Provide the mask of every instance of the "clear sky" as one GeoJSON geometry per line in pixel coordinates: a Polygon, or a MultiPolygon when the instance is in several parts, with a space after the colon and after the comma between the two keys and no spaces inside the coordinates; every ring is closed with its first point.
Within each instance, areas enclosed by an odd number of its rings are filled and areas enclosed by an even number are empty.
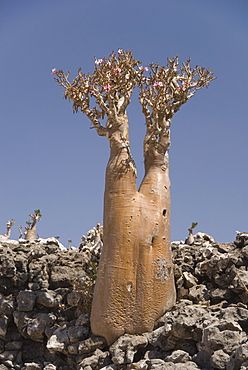
{"type": "MultiPolygon", "coordinates": [[[[40,237],[60,236],[60,241],[66,245],[69,238],[74,246],[78,246],[82,235],[102,220],[105,169],[109,154],[108,141],[105,137],[99,137],[90,127],[88,119],[80,113],[73,115],[70,103],[62,99],[63,89],[55,83],[51,74],[51,68],[71,70],[71,77],[76,76],[78,67],[82,67],[84,72],[93,72],[94,56],[101,58],[120,48],[133,51],[135,57],[145,66],[153,61],[165,65],[167,57],[171,58],[178,54],[181,63],[191,56],[193,67],[197,65],[210,68],[218,78],[210,84],[208,89],[201,90],[175,114],[171,129],[172,143],[170,153],[170,163],[172,207],[171,226],[172,240],[186,239],[188,228],[193,221],[199,224],[195,231],[203,231],[214,237],[216,241],[226,242],[235,240],[235,230],[248,231],[248,104],[247,100],[248,72],[248,0],[104,0],[0,0],[0,67],[1,73],[0,96],[0,120],[1,134],[0,157],[0,234],[5,233],[5,225],[8,219],[16,219],[11,236],[18,239],[18,225],[25,226],[29,214],[39,208],[43,216],[37,226],[40,237]]],[[[137,97],[135,93],[129,108],[131,149],[138,168],[140,182],[143,175],[142,143],[145,125],[137,97]]]]}

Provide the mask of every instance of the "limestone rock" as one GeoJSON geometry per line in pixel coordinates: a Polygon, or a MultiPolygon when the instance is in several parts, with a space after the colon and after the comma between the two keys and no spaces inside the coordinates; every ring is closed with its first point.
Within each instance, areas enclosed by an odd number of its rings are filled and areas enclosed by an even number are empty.
{"type": "Polygon", "coordinates": [[[48,350],[52,353],[60,352],[63,353],[65,352],[66,347],[69,343],[68,331],[67,328],[58,328],[50,338],[49,338],[46,346],[48,350]]]}
{"type": "Polygon", "coordinates": [[[50,308],[58,308],[62,301],[62,296],[51,290],[44,290],[46,291],[41,291],[36,294],[36,303],[44,306],[50,308]]]}
{"type": "Polygon", "coordinates": [[[142,335],[132,335],[126,334],[117,339],[117,341],[112,344],[109,349],[110,352],[112,357],[112,361],[116,364],[121,364],[132,363],[135,355],[137,351],[140,347],[145,347],[148,343],[146,336],[142,335]]]}
{"type": "Polygon", "coordinates": [[[92,353],[97,349],[102,349],[106,347],[107,345],[106,341],[103,337],[99,337],[92,335],[90,337],[83,341],[78,343],[78,350],[79,354],[87,354],[92,353]]]}
{"type": "Polygon", "coordinates": [[[179,363],[183,363],[187,362],[191,360],[191,356],[186,352],[182,350],[175,350],[177,351],[173,351],[171,355],[167,356],[165,360],[167,362],[179,363]]]}
{"type": "Polygon", "coordinates": [[[15,242],[11,241],[0,243],[0,370],[12,369],[21,370],[28,368],[51,370],[99,370],[152,370],[170,369],[177,370],[201,369],[208,370],[222,369],[231,370],[245,370],[248,366],[248,277],[247,273],[248,257],[248,246],[246,236],[242,234],[234,243],[219,243],[204,239],[200,239],[191,245],[186,245],[182,242],[172,242],[172,248],[175,266],[174,270],[178,297],[177,304],[160,318],[151,332],[140,335],[122,335],[109,349],[104,338],[92,336],[90,329],[89,310],[84,308],[84,288],[81,284],[80,276],[86,276],[93,273],[90,261],[97,265],[97,256],[89,251],[85,244],[82,250],[76,249],[72,251],[61,249],[53,240],[37,241],[30,243],[26,241],[15,242]],[[79,288],[74,285],[80,281],[79,288]]]}
{"type": "Polygon", "coordinates": [[[17,308],[20,311],[26,311],[24,312],[32,311],[34,307],[36,298],[36,296],[35,292],[31,291],[20,291],[17,298],[18,305],[17,308]]]}

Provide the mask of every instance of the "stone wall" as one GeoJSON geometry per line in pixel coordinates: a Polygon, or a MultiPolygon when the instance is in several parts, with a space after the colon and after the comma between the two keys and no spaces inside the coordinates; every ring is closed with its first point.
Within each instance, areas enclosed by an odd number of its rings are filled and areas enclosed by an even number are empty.
{"type": "Polygon", "coordinates": [[[67,250],[54,238],[40,239],[34,242],[8,240],[0,243],[0,369],[33,370],[39,369],[50,370],[95,370],[100,369],[109,370],[140,369],[144,370],[177,369],[211,369],[244,370],[248,368],[248,273],[247,269],[248,255],[248,233],[238,234],[235,243],[218,243],[205,234],[198,233],[192,245],[176,242],[172,243],[178,299],[177,304],[159,320],[152,332],[139,335],[124,335],[108,348],[104,339],[93,335],[90,330],[89,314],[94,282],[102,242],[85,237],[79,248],[67,250]]]}

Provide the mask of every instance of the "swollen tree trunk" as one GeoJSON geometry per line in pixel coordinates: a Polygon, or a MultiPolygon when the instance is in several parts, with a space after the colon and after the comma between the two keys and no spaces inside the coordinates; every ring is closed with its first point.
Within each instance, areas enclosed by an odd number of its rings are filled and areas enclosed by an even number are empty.
{"type": "Polygon", "coordinates": [[[113,53],[107,58],[95,60],[94,74],[84,74],[79,68],[78,75],[71,83],[68,79],[70,72],[66,74],[62,71],[54,72],[57,76],[56,80],[65,90],[64,97],[73,100],[73,112],[82,111],[88,117],[99,135],[108,137],[110,144],[110,158],[107,166],[104,202],[104,224],[103,247],[94,294],[91,316],[91,327],[94,334],[105,337],[110,345],[123,333],[137,334],[152,330],[156,320],[175,303],[175,291],[170,243],[170,186],[168,153],[170,142],[169,138],[171,118],[188,99],[214,79],[212,72],[208,69],[197,67],[191,69],[189,59],[179,67],[178,58],[168,59],[166,68],[153,63],[146,67],[141,66],[139,61],[135,60],[131,51],[118,50],[118,56],[113,53]],[[144,142],[145,176],[138,191],[136,187],[136,170],[130,151],[128,136],[128,123],[126,112],[135,86],[139,86],[139,98],[146,121],[146,134],[144,142]],[[101,120],[107,117],[105,124],[101,125],[101,120]],[[91,106],[92,98],[96,105],[91,106]]]}
{"type": "Polygon", "coordinates": [[[136,189],[136,173],[133,161],[129,150],[127,133],[128,129],[127,117],[123,115],[121,124],[122,130],[117,130],[109,136],[110,144],[110,157],[106,172],[106,183],[104,199],[104,224],[103,247],[94,294],[91,316],[91,326],[93,334],[105,337],[109,345],[124,333],[136,334],[151,331],[156,320],[175,303],[175,292],[170,243],[170,190],[169,169],[166,153],[154,155],[152,159],[149,153],[146,157],[145,176],[138,192],[136,189]]]}
{"type": "Polygon", "coordinates": [[[33,241],[37,238],[36,227],[37,223],[40,219],[42,216],[40,212],[40,210],[35,210],[35,213],[33,214],[29,214],[30,217],[32,221],[26,223],[29,225],[25,228],[25,233],[24,231],[25,236],[25,240],[29,241],[33,241]]]}

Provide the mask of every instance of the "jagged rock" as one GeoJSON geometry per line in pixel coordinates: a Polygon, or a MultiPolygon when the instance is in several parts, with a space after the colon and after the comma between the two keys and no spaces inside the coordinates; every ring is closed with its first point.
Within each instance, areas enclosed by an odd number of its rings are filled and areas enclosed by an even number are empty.
{"type": "Polygon", "coordinates": [[[6,333],[7,333],[8,317],[6,316],[2,316],[0,319],[0,337],[1,339],[5,339],[6,333]]]}
{"type": "Polygon", "coordinates": [[[8,370],[9,368],[3,364],[0,364],[0,370],[8,370]]]}
{"type": "Polygon", "coordinates": [[[180,363],[184,363],[189,361],[191,360],[191,356],[186,352],[182,350],[175,350],[177,351],[173,351],[171,355],[167,356],[165,359],[166,362],[180,363]]]}
{"type": "Polygon", "coordinates": [[[72,326],[68,328],[68,332],[69,342],[71,343],[75,343],[79,341],[81,341],[87,338],[89,334],[89,328],[84,326],[80,326],[76,325],[77,326],[72,326]]]}
{"type": "Polygon", "coordinates": [[[24,366],[25,366],[24,370],[41,370],[43,369],[43,365],[40,363],[32,362],[30,363],[25,363],[24,366]]]}
{"type": "Polygon", "coordinates": [[[118,370],[119,369],[118,365],[112,364],[105,366],[100,369],[102,370],[118,370]]]}
{"type": "Polygon", "coordinates": [[[109,350],[112,357],[112,361],[116,364],[123,364],[132,363],[135,355],[137,351],[140,347],[144,347],[148,344],[148,340],[146,336],[142,335],[132,335],[126,334],[122,336],[115,342],[110,346],[109,350]]]}
{"type": "Polygon", "coordinates": [[[149,370],[173,370],[175,369],[175,365],[172,363],[167,363],[164,361],[160,359],[153,359],[149,361],[147,361],[149,370]]]}
{"type": "Polygon", "coordinates": [[[229,355],[221,349],[216,351],[215,351],[212,355],[210,359],[210,363],[213,368],[218,369],[225,370],[230,359],[230,355],[229,355]]]}
{"type": "Polygon", "coordinates": [[[67,303],[71,306],[79,306],[82,302],[82,297],[83,293],[79,291],[72,291],[69,295],[68,293],[67,299],[67,303]]]}
{"type": "Polygon", "coordinates": [[[42,369],[45,370],[56,370],[56,366],[50,363],[51,364],[46,364],[44,368],[42,369]]]}
{"type": "Polygon", "coordinates": [[[46,307],[53,308],[58,308],[62,301],[62,296],[51,290],[45,290],[47,291],[43,291],[37,292],[36,297],[36,303],[40,304],[46,307]]]}
{"type": "Polygon", "coordinates": [[[225,320],[220,320],[219,322],[214,324],[210,325],[203,329],[202,340],[198,345],[198,349],[203,351],[211,356],[215,351],[222,350],[230,356],[242,342],[244,338],[242,331],[242,329],[238,323],[229,322],[225,320]]]}
{"type": "Polygon", "coordinates": [[[53,335],[49,338],[46,346],[48,350],[52,353],[60,352],[63,353],[65,352],[66,347],[69,343],[68,331],[67,328],[59,328],[55,330],[53,335]]]}
{"type": "Polygon", "coordinates": [[[82,325],[88,327],[90,326],[90,314],[88,313],[84,314],[82,314],[78,317],[76,321],[76,325],[82,325]]]}
{"type": "Polygon", "coordinates": [[[236,350],[234,351],[228,364],[227,365],[226,369],[229,370],[239,370],[241,365],[245,363],[248,359],[248,342],[245,343],[237,346],[236,350]]]}
{"type": "Polygon", "coordinates": [[[128,342],[126,334],[118,339],[110,351],[104,339],[90,334],[89,305],[85,309],[86,287],[83,277],[94,276],[100,251],[87,249],[87,242],[81,249],[67,250],[60,248],[55,240],[8,242],[0,243],[0,300],[0,369],[26,370],[26,366],[40,366],[46,370],[87,370],[103,369],[107,370],[196,369],[212,370],[216,369],[245,370],[248,365],[248,277],[247,273],[248,257],[248,247],[245,234],[233,243],[218,243],[200,238],[190,246],[180,242],[171,243],[175,265],[174,271],[178,296],[178,303],[160,318],[152,332],[130,337],[128,342]]]}
{"type": "Polygon", "coordinates": [[[81,354],[87,354],[92,353],[97,349],[101,349],[105,348],[107,344],[105,338],[92,335],[89,338],[83,341],[78,343],[78,353],[81,354]]]}
{"type": "Polygon", "coordinates": [[[12,296],[8,297],[0,296],[0,318],[3,315],[10,316],[13,312],[15,309],[16,303],[15,305],[15,300],[12,296]]]}
{"type": "Polygon", "coordinates": [[[196,278],[192,273],[188,272],[184,271],[186,272],[183,272],[184,283],[186,288],[191,288],[197,284],[197,280],[196,278]]]}
{"type": "Polygon", "coordinates": [[[35,341],[43,341],[44,337],[45,329],[53,324],[56,319],[55,315],[51,314],[43,313],[36,313],[34,312],[30,313],[22,312],[17,310],[13,312],[14,317],[14,321],[19,331],[24,338],[30,338],[35,341]]]}
{"type": "Polygon", "coordinates": [[[194,302],[194,303],[205,302],[205,303],[209,301],[209,292],[207,288],[204,284],[198,284],[200,285],[195,285],[191,288],[189,290],[188,298],[194,302]]]}
{"type": "Polygon", "coordinates": [[[21,341],[11,341],[13,342],[9,342],[5,344],[5,350],[10,351],[17,351],[21,350],[21,349],[23,346],[23,342],[21,341]]]}
{"type": "Polygon", "coordinates": [[[44,338],[44,335],[46,328],[52,326],[53,324],[56,320],[56,316],[50,313],[49,314],[45,313],[36,313],[33,318],[29,320],[26,330],[27,330],[27,334],[32,340],[37,341],[43,342],[44,338]]]}
{"type": "Polygon", "coordinates": [[[234,242],[237,246],[242,248],[243,247],[247,245],[248,245],[248,232],[242,232],[236,231],[236,238],[234,242]]]}
{"type": "Polygon", "coordinates": [[[111,362],[109,356],[109,352],[104,352],[99,349],[96,349],[94,353],[91,356],[87,357],[80,362],[78,366],[78,369],[80,370],[84,370],[88,368],[94,370],[102,369],[103,368],[111,362]]]}
{"type": "Polygon", "coordinates": [[[20,291],[17,297],[17,302],[18,304],[17,309],[20,311],[29,312],[27,311],[32,311],[35,305],[36,296],[35,292],[31,291],[20,291]]]}

